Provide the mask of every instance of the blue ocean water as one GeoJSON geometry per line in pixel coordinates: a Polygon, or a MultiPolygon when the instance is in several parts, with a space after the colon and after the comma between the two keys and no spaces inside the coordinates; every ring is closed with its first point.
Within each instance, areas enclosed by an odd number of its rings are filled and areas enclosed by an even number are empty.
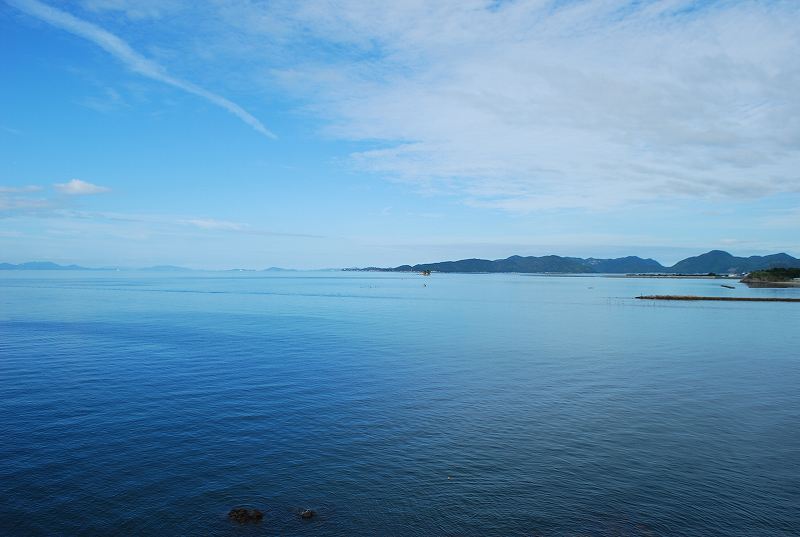
{"type": "Polygon", "coordinates": [[[0,274],[0,535],[558,536],[797,536],[800,528],[800,305],[788,303],[660,303],[632,300],[638,294],[800,295],[800,289],[723,289],[714,280],[651,280],[599,277],[350,273],[221,273],[9,272],[0,274]],[[237,525],[226,518],[233,506],[257,507],[266,513],[259,524],[237,525]],[[311,521],[300,520],[298,510],[307,506],[318,513],[311,521]]]}

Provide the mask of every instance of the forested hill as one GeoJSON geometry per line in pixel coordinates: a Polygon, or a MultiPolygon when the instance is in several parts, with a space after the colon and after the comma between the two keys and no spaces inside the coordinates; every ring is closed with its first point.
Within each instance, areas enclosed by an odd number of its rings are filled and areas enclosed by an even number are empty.
{"type": "Polygon", "coordinates": [[[719,274],[734,273],[743,273],[777,267],[800,267],[800,260],[784,253],[763,256],[737,257],[721,250],[715,250],[701,255],[685,259],[668,268],[653,259],[645,259],[635,256],[611,259],[564,257],[552,255],[539,257],[533,256],[513,256],[500,260],[469,259],[412,265],[407,265],[381,270],[396,271],[422,271],[472,273],[613,273],[621,274],[642,273],[706,274],[711,272],[719,274]]]}

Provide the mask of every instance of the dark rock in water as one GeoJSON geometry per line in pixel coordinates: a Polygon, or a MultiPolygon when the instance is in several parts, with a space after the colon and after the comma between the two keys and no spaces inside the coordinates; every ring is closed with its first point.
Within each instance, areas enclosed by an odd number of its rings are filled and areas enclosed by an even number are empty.
{"type": "Polygon", "coordinates": [[[233,508],[228,514],[229,519],[240,523],[255,522],[262,520],[263,514],[259,509],[250,509],[238,507],[239,508],[233,508]]]}
{"type": "Polygon", "coordinates": [[[300,514],[301,518],[306,519],[311,519],[315,514],[314,510],[309,509],[305,509],[300,512],[300,514]]]}

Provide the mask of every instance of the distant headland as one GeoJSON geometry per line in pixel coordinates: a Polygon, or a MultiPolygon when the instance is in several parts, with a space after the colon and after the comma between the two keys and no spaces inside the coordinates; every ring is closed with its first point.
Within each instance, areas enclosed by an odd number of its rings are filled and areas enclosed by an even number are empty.
{"type": "Polygon", "coordinates": [[[800,268],[800,260],[784,253],[762,256],[736,257],[727,252],[719,250],[712,250],[704,254],[684,259],[669,268],[652,259],[644,259],[636,256],[608,259],[565,257],[555,255],[522,257],[517,255],[498,260],[468,259],[411,265],[403,265],[391,268],[372,267],[360,269],[345,269],[354,270],[398,272],[488,273],[563,273],[582,274],[586,273],[609,274],[644,274],[689,275],[698,274],[741,275],[755,271],[776,268],[800,268]]]}
{"type": "Polygon", "coordinates": [[[780,267],[754,271],[750,273],[744,278],[741,281],[751,287],[800,287],[800,268],[794,268],[780,267]]]}

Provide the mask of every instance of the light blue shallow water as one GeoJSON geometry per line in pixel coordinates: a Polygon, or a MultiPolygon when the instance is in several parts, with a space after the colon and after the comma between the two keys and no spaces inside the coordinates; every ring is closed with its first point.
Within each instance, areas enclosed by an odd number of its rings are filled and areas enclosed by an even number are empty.
{"type": "Polygon", "coordinates": [[[0,277],[0,534],[8,535],[623,536],[800,536],[800,304],[779,303],[657,303],[632,300],[639,293],[800,295],[800,290],[727,290],[710,280],[639,280],[619,278],[506,275],[415,275],[360,273],[218,274],[163,274],[7,272],[0,277]],[[227,521],[227,510],[238,505],[262,508],[267,515],[260,524],[240,526],[227,521]],[[311,522],[298,519],[297,509],[308,506],[319,512],[311,522]]]}

